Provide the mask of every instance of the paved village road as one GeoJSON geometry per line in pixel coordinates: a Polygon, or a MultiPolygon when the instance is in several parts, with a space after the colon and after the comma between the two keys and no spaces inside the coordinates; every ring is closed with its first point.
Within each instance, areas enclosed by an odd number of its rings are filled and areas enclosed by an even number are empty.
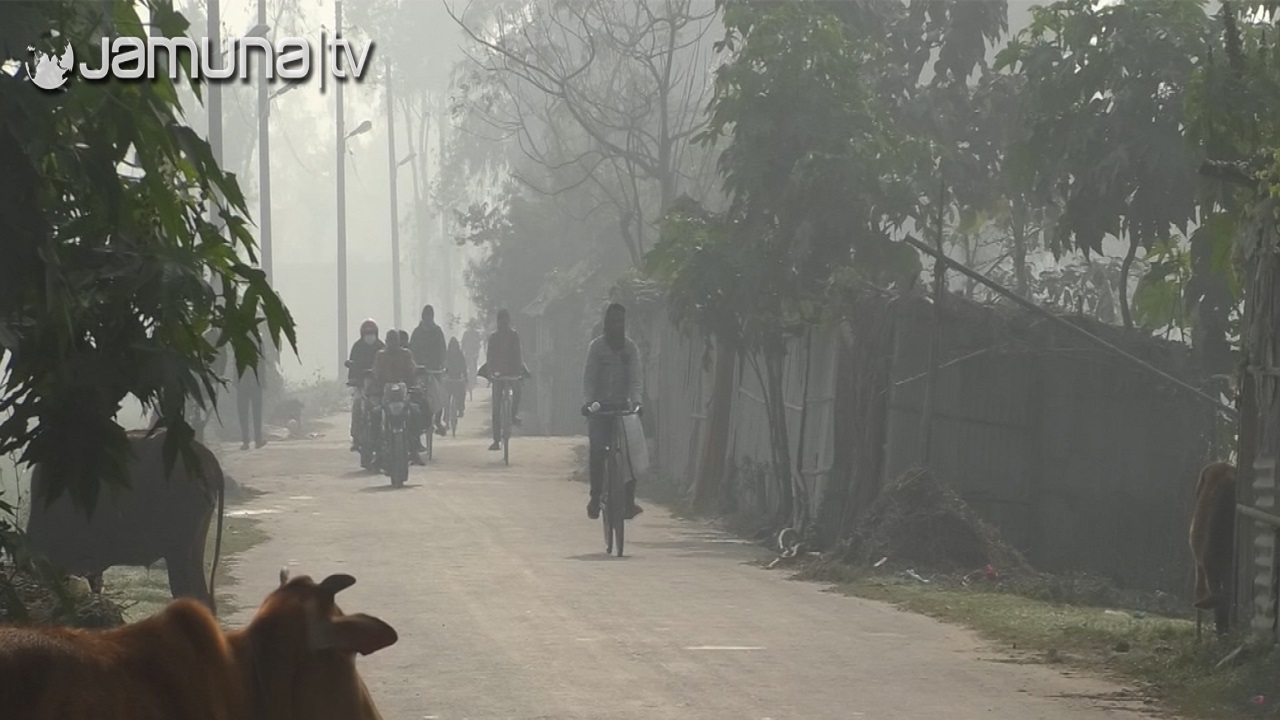
{"type": "Polygon", "coordinates": [[[409,486],[392,491],[386,478],[360,472],[341,418],[316,439],[274,443],[249,452],[223,446],[224,467],[239,481],[266,493],[235,510],[254,512],[271,538],[234,560],[229,571],[239,582],[219,594],[239,607],[228,619],[234,627],[245,623],[286,564],[294,575],[354,574],[358,583],[338,597],[344,611],[376,614],[399,630],[398,644],[357,662],[386,720],[594,719],[799,720],[986,718],[1074,720],[1139,716],[1140,708],[1100,699],[1120,689],[1099,680],[1065,676],[1046,666],[1009,663],[966,631],[881,604],[840,595],[758,566],[763,553],[704,524],[676,519],[652,506],[627,528],[629,558],[606,559],[600,523],[585,518],[586,486],[568,479],[576,466],[574,447],[586,439],[513,437],[511,467],[503,466],[500,454],[487,452],[488,406],[477,392],[456,438],[438,439],[435,463],[412,469],[409,486]]]}

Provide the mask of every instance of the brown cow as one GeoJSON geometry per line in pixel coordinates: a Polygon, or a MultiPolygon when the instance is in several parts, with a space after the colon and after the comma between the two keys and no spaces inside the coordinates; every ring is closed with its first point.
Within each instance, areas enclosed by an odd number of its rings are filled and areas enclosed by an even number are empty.
{"type": "Polygon", "coordinates": [[[196,441],[192,444],[205,478],[203,482],[188,469],[180,455],[169,477],[165,477],[163,455],[164,429],[148,437],[146,431],[129,431],[128,436],[134,456],[129,488],[116,494],[104,493],[90,518],[73,505],[66,492],[48,506],[45,501],[50,483],[42,466],[35,466],[31,481],[31,511],[26,530],[30,548],[67,573],[87,577],[96,592],[101,590],[101,573],[112,566],[149,566],[165,558],[172,597],[191,597],[203,601],[216,612],[212,589],[220,549],[225,488],[221,467],[211,451],[196,441]],[[218,519],[215,553],[207,585],[204,573],[206,539],[216,506],[218,519]]]}
{"type": "Polygon", "coordinates": [[[1236,468],[1228,463],[1216,462],[1205,466],[1201,471],[1197,482],[1195,506],[1190,526],[1189,541],[1195,565],[1195,595],[1194,608],[1214,610],[1216,631],[1224,635],[1228,630],[1235,519],[1236,468]]]}
{"type": "Polygon", "coordinates": [[[290,581],[282,570],[280,587],[266,597],[252,621],[240,631],[223,631],[206,607],[188,598],[175,600],[151,618],[120,628],[108,630],[0,627],[0,712],[10,720],[382,720],[355,666],[355,653],[367,655],[396,643],[396,630],[380,619],[364,614],[344,615],[334,602],[335,594],[356,582],[350,575],[331,575],[318,584],[305,575],[290,581]]]}

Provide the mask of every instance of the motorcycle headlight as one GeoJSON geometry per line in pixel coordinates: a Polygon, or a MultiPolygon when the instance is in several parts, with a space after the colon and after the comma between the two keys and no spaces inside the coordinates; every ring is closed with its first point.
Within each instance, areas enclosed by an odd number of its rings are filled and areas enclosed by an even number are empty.
{"type": "Polygon", "coordinates": [[[391,413],[396,414],[400,414],[404,411],[405,403],[400,401],[397,401],[388,403],[388,408],[391,413]]]}
{"type": "Polygon", "coordinates": [[[403,384],[397,383],[388,386],[387,392],[389,400],[396,402],[403,402],[407,396],[407,387],[403,384]]]}

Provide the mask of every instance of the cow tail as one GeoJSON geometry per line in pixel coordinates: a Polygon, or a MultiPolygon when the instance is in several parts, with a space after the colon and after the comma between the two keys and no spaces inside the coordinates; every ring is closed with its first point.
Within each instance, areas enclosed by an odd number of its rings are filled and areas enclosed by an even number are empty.
{"type": "Polygon", "coordinates": [[[215,591],[215,579],[221,552],[225,506],[225,475],[220,467],[215,463],[217,470],[217,491],[218,495],[217,514],[217,527],[215,539],[215,551],[209,579],[209,597],[212,610],[216,618],[217,612],[217,605],[215,591]]]}

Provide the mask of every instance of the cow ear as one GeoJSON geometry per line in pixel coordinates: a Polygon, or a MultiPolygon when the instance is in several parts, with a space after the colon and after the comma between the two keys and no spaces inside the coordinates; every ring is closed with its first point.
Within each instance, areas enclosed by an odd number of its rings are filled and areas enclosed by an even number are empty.
{"type": "Polygon", "coordinates": [[[312,650],[335,649],[344,652],[357,652],[362,655],[368,655],[385,648],[397,642],[398,634],[389,624],[375,617],[364,614],[355,614],[332,618],[325,621],[322,630],[313,637],[312,650]]]}
{"type": "Polygon", "coordinates": [[[356,581],[354,577],[346,574],[336,574],[328,576],[319,584],[319,588],[322,593],[326,594],[330,601],[340,592],[354,585],[356,581]]]}

